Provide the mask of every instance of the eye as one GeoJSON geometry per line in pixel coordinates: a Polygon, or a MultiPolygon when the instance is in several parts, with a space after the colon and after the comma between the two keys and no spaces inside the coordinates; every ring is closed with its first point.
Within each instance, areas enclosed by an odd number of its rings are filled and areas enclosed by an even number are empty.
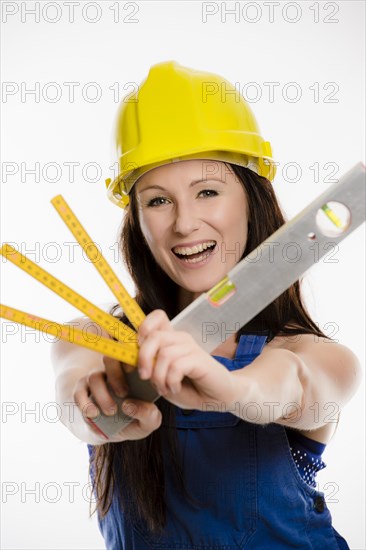
{"type": "Polygon", "coordinates": [[[200,191],[199,195],[201,195],[202,193],[206,194],[203,196],[208,197],[212,197],[218,195],[217,191],[210,189],[205,189],[201,191],[200,191]]]}
{"type": "Polygon", "coordinates": [[[168,200],[166,198],[162,196],[158,196],[153,198],[147,202],[147,206],[150,207],[155,207],[164,204],[164,201],[168,200]]]}
{"type": "MultiPolygon", "coordinates": [[[[146,206],[149,207],[158,207],[168,203],[169,199],[163,196],[156,196],[158,197],[154,197],[148,201],[147,200],[146,206]]],[[[204,189],[204,190],[199,191],[198,196],[203,196],[203,198],[209,198],[218,195],[218,192],[214,190],[210,189],[204,189]]]]}

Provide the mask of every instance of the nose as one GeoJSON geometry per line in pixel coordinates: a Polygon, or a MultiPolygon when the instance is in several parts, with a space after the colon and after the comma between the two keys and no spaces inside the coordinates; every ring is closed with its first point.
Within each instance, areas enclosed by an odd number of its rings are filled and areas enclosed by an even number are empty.
{"type": "Polygon", "coordinates": [[[173,228],[175,232],[186,236],[190,234],[199,228],[200,224],[200,220],[194,207],[191,203],[187,204],[177,204],[175,211],[175,219],[173,224],[173,228]]]}

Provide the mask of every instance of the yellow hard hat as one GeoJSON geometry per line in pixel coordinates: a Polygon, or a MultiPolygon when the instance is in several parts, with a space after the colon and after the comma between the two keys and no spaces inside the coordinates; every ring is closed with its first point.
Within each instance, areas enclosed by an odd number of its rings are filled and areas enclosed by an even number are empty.
{"type": "Polygon", "coordinates": [[[254,116],[249,106],[232,84],[218,75],[186,68],[173,61],[168,61],[152,66],[147,77],[136,92],[123,100],[118,113],[116,127],[116,144],[119,161],[119,175],[113,180],[106,180],[110,200],[123,208],[129,203],[128,194],[139,177],[151,169],[171,162],[195,158],[219,160],[248,167],[272,181],[275,175],[276,167],[273,160],[270,143],[262,139],[254,116]]]}

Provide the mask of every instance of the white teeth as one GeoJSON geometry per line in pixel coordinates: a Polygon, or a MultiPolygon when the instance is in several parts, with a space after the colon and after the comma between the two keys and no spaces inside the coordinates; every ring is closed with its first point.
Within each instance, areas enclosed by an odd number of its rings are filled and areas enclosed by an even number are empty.
{"type": "Polygon", "coordinates": [[[184,260],[183,261],[187,263],[194,263],[201,262],[208,258],[210,255],[211,254],[207,254],[194,258],[184,258],[184,260]]]}
{"type": "Polygon", "coordinates": [[[209,241],[207,242],[201,243],[190,248],[191,247],[176,247],[172,250],[177,253],[183,255],[187,255],[187,256],[200,252],[202,252],[212,245],[215,245],[215,241],[209,241]]]}

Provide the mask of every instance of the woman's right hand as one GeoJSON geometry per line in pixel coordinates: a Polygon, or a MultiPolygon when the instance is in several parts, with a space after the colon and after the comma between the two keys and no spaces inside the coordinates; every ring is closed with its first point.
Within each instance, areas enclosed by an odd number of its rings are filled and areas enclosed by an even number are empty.
{"type": "MultiPolygon", "coordinates": [[[[96,369],[79,379],[75,386],[73,398],[83,416],[92,419],[97,417],[101,411],[108,416],[116,413],[119,405],[114,400],[108,387],[108,384],[117,396],[123,398],[128,395],[128,387],[125,381],[124,372],[128,372],[131,367],[111,358],[104,356],[103,362],[105,370],[96,369]]],[[[160,427],[162,419],[162,413],[155,404],[134,398],[127,398],[122,407],[122,412],[135,419],[118,433],[109,438],[108,442],[118,442],[126,440],[136,440],[144,438],[160,427]]],[[[89,423],[90,427],[97,433],[96,429],[89,423]]],[[[101,444],[108,441],[101,440],[101,444]]]]}

